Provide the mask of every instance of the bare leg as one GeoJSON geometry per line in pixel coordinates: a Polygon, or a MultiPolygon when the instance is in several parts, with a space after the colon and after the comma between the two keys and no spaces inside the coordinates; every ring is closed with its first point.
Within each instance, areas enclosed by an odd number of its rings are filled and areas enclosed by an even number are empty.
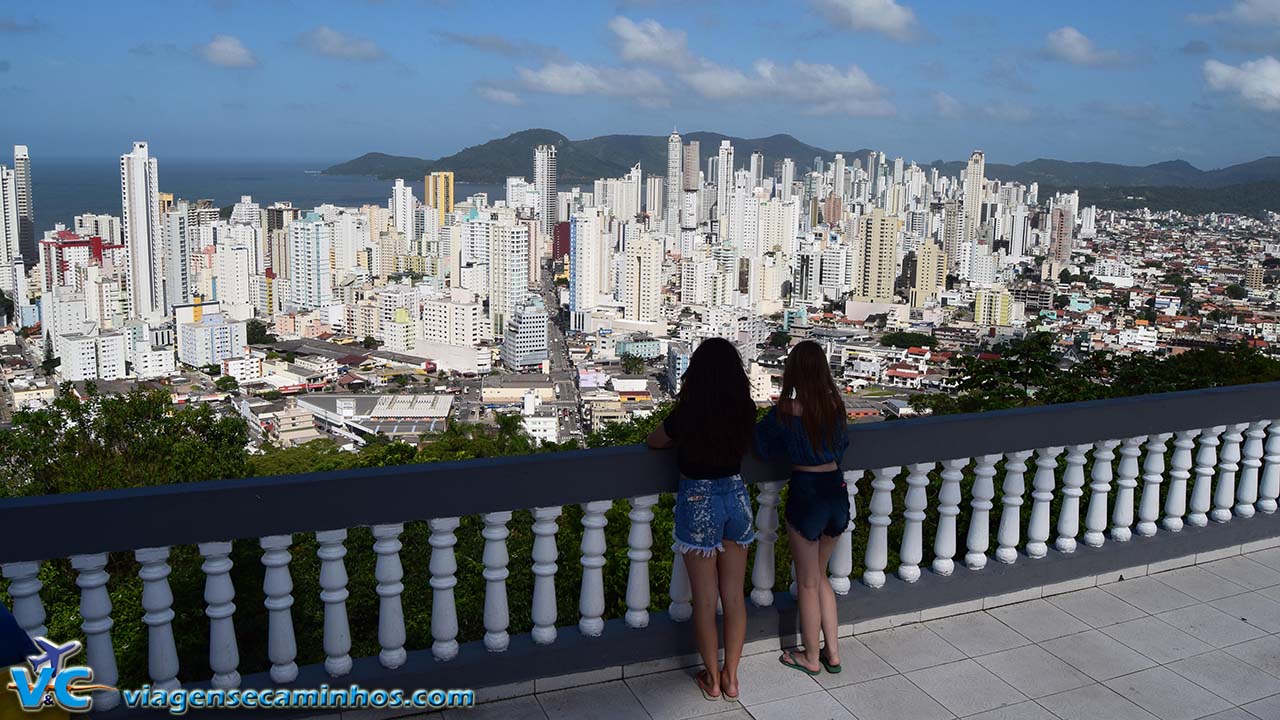
{"type": "Polygon", "coordinates": [[[705,667],[707,692],[714,697],[719,697],[720,674],[718,653],[719,643],[717,628],[717,559],[714,554],[708,557],[694,551],[687,551],[684,555],[692,592],[692,618],[696,643],[705,667]]]}
{"type": "Polygon", "coordinates": [[[723,612],[722,617],[725,655],[720,685],[721,690],[730,698],[738,697],[738,666],[745,640],[746,622],[744,579],[748,552],[746,547],[733,542],[726,541],[718,559],[718,569],[719,595],[723,612]]]}
{"type": "Polygon", "coordinates": [[[819,652],[820,646],[821,613],[820,584],[826,584],[827,580],[823,572],[825,566],[820,564],[819,542],[808,540],[788,525],[788,534],[791,552],[796,567],[797,599],[801,639],[804,647],[803,652],[791,653],[794,660],[810,670],[820,670],[819,652]]]}
{"type": "MultiPolygon", "coordinates": [[[[838,615],[834,590],[824,572],[818,585],[821,617],[821,626],[825,647],[827,662],[832,665],[840,665],[840,658],[838,644],[838,615]]],[[[835,547],[838,538],[825,536],[820,537],[818,544],[819,568],[824,569],[828,567],[828,563],[835,547]]]]}

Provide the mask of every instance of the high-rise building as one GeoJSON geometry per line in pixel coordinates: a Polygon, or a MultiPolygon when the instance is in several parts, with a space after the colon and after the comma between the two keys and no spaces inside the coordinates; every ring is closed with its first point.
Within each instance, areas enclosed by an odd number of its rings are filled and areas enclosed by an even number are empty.
{"type": "Polygon", "coordinates": [[[1071,258],[1073,221],[1065,207],[1054,207],[1050,214],[1050,232],[1049,255],[1050,271],[1053,281],[1057,279],[1061,272],[1069,266],[1071,258]]]}
{"type": "Polygon", "coordinates": [[[966,168],[963,191],[963,241],[976,241],[980,233],[982,204],[985,180],[985,160],[983,151],[974,151],[971,155],[966,168]]]}
{"type": "Polygon", "coordinates": [[[758,150],[752,152],[750,159],[750,166],[751,188],[762,187],[764,175],[764,156],[762,151],[758,150]]]}
{"type": "Polygon", "coordinates": [[[1013,301],[1011,293],[1003,286],[994,285],[988,288],[983,288],[978,290],[975,297],[974,323],[981,326],[1007,326],[1011,323],[1013,301]]]}
{"type": "Polygon", "coordinates": [[[12,295],[17,285],[16,279],[12,275],[11,268],[15,260],[20,254],[20,218],[16,185],[16,173],[0,164],[0,289],[8,296],[12,295]]]}
{"type": "MultiPolygon", "coordinates": [[[[450,171],[436,171],[425,176],[424,195],[423,201],[425,205],[435,209],[438,220],[438,227],[445,227],[445,216],[454,210],[454,173],[450,171]]],[[[511,202],[510,192],[507,201],[511,202]]]]}
{"type": "Polygon", "coordinates": [[[836,154],[832,164],[832,193],[838,198],[843,200],[846,196],[846,178],[845,159],[842,154],[836,154]]]}
{"type": "Polygon", "coordinates": [[[1245,282],[1245,287],[1250,290],[1255,291],[1264,291],[1264,267],[1259,263],[1254,261],[1249,263],[1246,271],[1245,282]]]}
{"type": "Polygon", "coordinates": [[[682,169],[682,191],[700,190],[700,169],[701,165],[699,160],[700,150],[700,142],[692,141],[683,146],[682,169]]]}
{"type": "Polygon", "coordinates": [[[184,304],[191,300],[190,265],[191,250],[194,244],[194,239],[189,231],[187,202],[183,201],[164,213],[162,233],[165,258],[165,315],[169,314],[174,306],[184,304]]]}
{"type": "Polygon", "coordinates": [[[394,229],[403,235],[405,243],[413,247],[416,240],[416,230],[415,213],[417,204],[411,186],[406,185],[403,179],[397,179],[393,188],[393,193],[389,203],[394,229]]]}
{"type": "Polygon", "coordinates": [[[541,300],[535,296],[528,299],[516,308],[515,312],[505,329],[501,354],[503,365],[512,370],[520,370],[536,367],[548,359],[548,314],[541,300]]]}
{"type": "Polygon", "coordinates": [[[290,274],[289,293],[289,304],[299,309],[314,309],[332,304],[331,251],[333,236],[333,226],[317,213],[308,212],[301,218],[293,221],[289,227],[288,265],[290,274]]]}
{"type": "Polygon", "coordinates": [[[35,234],[33,188],[32,182],[29,151],[27,145],[14,145],[14,164],[15,186],[18,216],[18,252],[28,264],[34,264],[38,252],[35,234]]]}
{"type": "Polygon", "coordinates": [[[624,316],[629,320],[648,323],[657,321],[661,298],[661,279],[662,249],[661,242],[645,233],[627,242],[624,258],[624,283],[621,294],[624,307],[624,316]]]}
{"type": "Polygon", "coordinates": [[[677,235],[679,231],[679,220],[683,189],[682,185],[683,179],[682,165],[683,157],[683,147],[680,135],[674,130],[668,138],[667,155],[667,170],[664,199],[665,203],[665,211],[664,215],[666,231],[672,235],[677,235]]]}
{"type": "Polygon", "coordinates": [[[916,308],[923,307],[932,301],[936,301],[945,288],[947,273],[946,257],[941,246],[929,239],[924,239],[916,249],[914,282],[911,292],[911,307],[916,308]]]}
{"type": "Polygon", "coordinates": [[[606,219],[602,208],[592,207],[571,217],[570,228],[569,309],[574,330],[584,330],[587,316],[597,303],[602,281],[600,269],[601,237],[606,219]]]}
{"type": "Polygon", "coordinates": [[[529,296],[529,227],[520,224],[500,222],[493,225],[490,243],[489,274],[489,309],[494,336],[502,335],[509,321],[513,316],[517,307],[529,296]]]}
{"type": "Polygon", "coordinates": [[[782,161],[780,177],[780,196],[782,200],[787,201],[792,198],[793,186],[795,179],[795,162],[790,158],[784,158],[782,161]]]}
{"type": "Polygon", "coordinates": [[[147,142],[134,142],[132,152],[120,156],[123,238],[130,257],[128,279],[131,316],[150,322],[160,322],[166,315],[163,288],[164,264],[158,183],[158,159],[150,157],[147,142]]]}
{"type": "Polygon", "coordinates": [[[886,215],[882,209],[876,208],[870,214],[858,217],[856,230],[854,276],[852,280],[852,294],[854,299],[859,301],[889,303],[894,301],[894,283],[897,272],[896,254],[897,236],[900,219],[886,215]]]}
{"type": "Polygon", "coordinates": [[[544,233],[552,234],[559,218],[557,196],[557,163],[556,159],[557,149],[555,145],[540,145],[535,148],[534,169],[534,182],[540,201],[540,205],[537,209],[540,214],[544,233]]]}
{"type": "Polygon", "coordinates": [[[733,189],[734,161],[734,148],[729,140],[722,140],[718,151],[716,180],[717,198],[716,196],[717,214],[721,223],[720,231],[721,237],[727,236],[728,231],[727,222],[730,200],[733,189]]]}

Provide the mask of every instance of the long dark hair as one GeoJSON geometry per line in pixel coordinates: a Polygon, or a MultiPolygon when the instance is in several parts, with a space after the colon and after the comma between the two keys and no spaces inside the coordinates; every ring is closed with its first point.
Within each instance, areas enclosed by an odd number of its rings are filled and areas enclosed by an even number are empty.
{"type": "Polygon", "coordinates": [[[689,430],[680,440],[681,444],[699,447],[716,454],[730,454],[745,455],[752,442],[756,409],[751,397],[750,383],[742,366],[741,358],[735,346],[724,338],[715,337],[703,341],[691,356],[688,367],[682,377],[682,385],[677,397],[677,409],[681,414],[681,425],[689,430]]]}
{"type": "Polygon", "coordinates": [[[833,435],[843,429],[847,420],[843,401],[839,390],[832,377],[826,356],[820,345],[810,339],[794,345],[786,359],[780,398],[796,400],[801,407],[800,419],[813,449],[818,451],[831,442],[833,435]]]}

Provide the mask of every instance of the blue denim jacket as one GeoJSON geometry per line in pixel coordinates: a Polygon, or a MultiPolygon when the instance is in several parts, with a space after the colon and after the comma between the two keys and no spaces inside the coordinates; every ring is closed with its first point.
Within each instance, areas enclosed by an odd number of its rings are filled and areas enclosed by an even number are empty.
{"type": "Polygon", "coordinates": [[[785,460],[795,466],[815,466],[833,462],[840,462],[848,445],[848,440],[843,424],[819,445],[819,450],[815,452],[799,417],[779,412],[775,405],[756,425],[755,438],[757,451],[762,458],[771,461],[785,460]]]}

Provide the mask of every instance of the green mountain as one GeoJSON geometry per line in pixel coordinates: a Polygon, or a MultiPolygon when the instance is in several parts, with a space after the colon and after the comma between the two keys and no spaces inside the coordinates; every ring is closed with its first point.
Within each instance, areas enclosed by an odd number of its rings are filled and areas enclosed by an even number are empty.
{"type": "MultiPolygon", "coordinates": [[[[598,178],[623,176],[637,161],[647,176],[660,176],[666,173],[666,136],[630,135],[608,135],[574,141],[553,130],[530,128],[435,160],[370,153],[323,170],[326,174],[375,176],[382,179],[419,178],[433,170],[452,170],[460,182],[499,183],[509,176],[532,177],[533,151],[538,144],[557,145],[557,169],[560,182],[589,182],[598,178]]],[[[990,163],[985,168],[988,177],[1060,188],[1219,188],[1250,183],[1280,181],[1280,158],[1275,156],[1209,171],[1202,170],[1181,159],[1143,166],[1039,159],[1013,165],[990,163]]],[[[856,160],[866,164],[869,150],[833,151],[810,145],[784,133],[760,138],[741,138],[710,132],[693,132],[682,135],[684,142],[699,141],[700,165],[717,153],[721,140],[729,140],[735,148],[735,167],[747,167],[754,150],[764,153],[766,174],[773,174],[773,162],[788,157],[796,162],[798,177],[812,167],[815,156],[828,162],[841,151],[850,165],[856,160]]],[[[963,172],[965,161],[939,161],[929,164],[945,174],[954,176],[963,172]]]]}

